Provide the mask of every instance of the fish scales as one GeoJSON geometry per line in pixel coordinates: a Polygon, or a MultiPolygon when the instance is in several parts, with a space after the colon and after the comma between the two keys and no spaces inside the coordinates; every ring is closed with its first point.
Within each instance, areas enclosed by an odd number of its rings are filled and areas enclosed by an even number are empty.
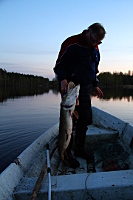
{"type": "Polygon", "coordinates": [[[72,121],[72,114],[74,111],[76,104],[76,99],[78,98],[80,86],[75,86],[73,82],[70,82],[68,85],[68,87],[67,94],[63,96],[61,104],[60,113],[60,120],[59,131],[58,148],[59,154],[62,160],[64,160],[64,157],[65,151],[67,148],[70,142],[72,131],[73,124],[72,121]]]}

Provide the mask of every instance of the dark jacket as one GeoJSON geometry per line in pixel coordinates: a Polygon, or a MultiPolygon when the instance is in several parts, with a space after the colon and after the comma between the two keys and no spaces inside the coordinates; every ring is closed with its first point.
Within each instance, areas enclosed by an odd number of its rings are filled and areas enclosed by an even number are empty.
{"type": "Polygon", "coordinates": [[[85,29],[81,34],[75,35],[68,38],[62,43],[60,52],[59,53],[54,70],[57,76],[58,76],[58,80],[60,81],[64,79],[67,79],[68,81],[72,81],[72,77],[73,77],[73,82],[74,80],[75,79],[81,83],[81,81],[85,83],[83,84],[91,83],[94,85],[92,86],[97,86],[97,82],[96,75],[98,72],[98,66],[100,59],[100,54],[97,45],[90,53],[90,51],[87,44],[85,35],[86,31],[85,29]],[[76,52],[73,51],[77,50],[76,51],[76,52]],[[79,56],[80,54],[80,58],[79,56]],[[94,66],[95,64],[95,68],[94,66]]]}

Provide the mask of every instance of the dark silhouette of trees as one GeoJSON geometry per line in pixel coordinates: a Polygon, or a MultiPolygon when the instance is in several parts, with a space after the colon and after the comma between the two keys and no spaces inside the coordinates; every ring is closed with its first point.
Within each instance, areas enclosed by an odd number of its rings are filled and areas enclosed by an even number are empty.
{"type": "Polygon", "coordinates": [[[51,81],[50,82],[48,78],[44,78],[40,76],[28,75],[17,73],[11,72],[7,72],[7,71],[0,68],[0,102],[2,102],[8,98],[14,98],[22,96],[28,96],[41,94],[50,92],[49,91],[49,89],[51,89],[56,93],[58,94],[58,81],[55,80],[51,81]]]}
{"type": "Polygon", "coordinates": [[[128,74],[124,74],[121,72],[119,73],[115,72],[112,74],[109,72],[100,73],[98,76],[99,81],[101,86],[112,87],[122,86],[129,85],[133,85],[133,72],[132,75],[130,70],[129,69],[128,74]]]}
{"type": "Polygon", "coordinates": [[[40,76],[28,75],[21,74],[17,73],[10,72],[6,72],[6,70],[0,69],[0,86],[15,88],[30,88],[45,87],[49,87],[49,80],[48,78],[44,78],[40,76]]]}
{"type": "MultiPolygon", "coordinates": [[[[0,68],[0,86],[15,88],[29,88],[48,87],[54,87],[58,88],[58,80],[57,82],[54,78],[51,82],[48,78],[44,78],[40,76],[28,75],[17,73],[11,72],[7,72],[7,71],[0,68]]],[[[133,72],[132,72],[129,70],[127,74],[123,74],[122,72],[116,73],[118,72],[115,72],[112,74],[109,72],[100,73],[98,76],[99,81],[101,86],[110,87],[114,87],[128,85],[133,85],[133,72]]]]}
{"type": "MultiPolygon", "coordinates": [[[[7,72],[7,71],[0,68],[0,102],[2,102],[6,99],[9,98],[13,98],[23,96],[28,96],[41,94],[46,93],[48,93],[50,88],[56,94],[58,94],[59,90],[59,84],[57,80],[55,78],[51,81],[50,82],[48,78],[44,78],[40,76],[28,75],[10,72],[7,72]]],[[[127,74],[123,74],[122,72],[118,73],[115,72],[112,74],[109,72],[100,73],[98,76],[99,81],[99,85],[102,86],[102,89],[104,93],[104,97],[103,98],[108,100],[113,97],[115,99],[119,98],[120,99],[124,98],[122,97],[128,98],[132,97],[133,99],[133,73],[129,70],[127,74]],[[129,89],[128,90],[124,87],[129,87],[129,89]],[[110,87],[110,90],[108,90],[108,87],[110,87]],[[121,87],[121,89],[118,88],[121,87]]],[[[93,95],[93,90],[92,93],[93,95]]]]}

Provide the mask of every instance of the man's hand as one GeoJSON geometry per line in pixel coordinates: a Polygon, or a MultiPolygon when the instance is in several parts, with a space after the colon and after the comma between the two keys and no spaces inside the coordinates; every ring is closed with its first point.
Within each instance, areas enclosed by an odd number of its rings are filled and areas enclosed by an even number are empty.
{"type": "Polygon", "coordinates": [[[99,87],[95,87],[94,97],[95,96],[97,96],[98,99],[101,95],[103,98],[103,93],[99,87]]]}
{"type": "Polygon", "coordinates": [[[66,79],[65,79],[61,81],[61,91],[62,95],[66,93],[67,91],[68,83],[66,79]]]}

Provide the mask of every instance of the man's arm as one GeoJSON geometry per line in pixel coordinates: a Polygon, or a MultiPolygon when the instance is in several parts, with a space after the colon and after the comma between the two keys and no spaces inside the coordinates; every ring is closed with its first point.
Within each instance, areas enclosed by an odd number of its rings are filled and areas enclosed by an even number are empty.
{"type": "MultiPolygon", "coordinates": [[[[92,84],[95,89],[94,95],[97,96],[98,99],[101,95],[103,98],[103,92],[102,91],[98,86],[99,79],[98,81],[97,76],[96,74],[96,77],[94,81],[93,80],[93,84],[92,84]]],[[[96,48],[97,50],[98,55],[98,59],[95,63],[95,73],[97,74],[99,72],[98,67],[100,60],[100,53],[98,47],[96,48]]]]}
{"type": "Polygon", "coordinates": [[[68,47],[73,44],[76,44],[78,41],[78,36],[76,35],[72,36],[71,36],[66,39],[61,45],[60,51],[58,55],[58,57],[56,62],[57,64],[60,60],[60,59],[66,50],[67,48],[68,47]]]}
{"type": "Polygon", "coordinates": [[[71,62],[74,55],[75,50],[75,46],[74,45],[70,45],[72,46],[69,46],[61,57],[59,62],[56,63],[54,70],[55,73],[57,74],[59,81],[64,81],[62,80],[67,79],[67,75],[69,74],[72,69],[70,68],[72,67],[71,62]]]}

